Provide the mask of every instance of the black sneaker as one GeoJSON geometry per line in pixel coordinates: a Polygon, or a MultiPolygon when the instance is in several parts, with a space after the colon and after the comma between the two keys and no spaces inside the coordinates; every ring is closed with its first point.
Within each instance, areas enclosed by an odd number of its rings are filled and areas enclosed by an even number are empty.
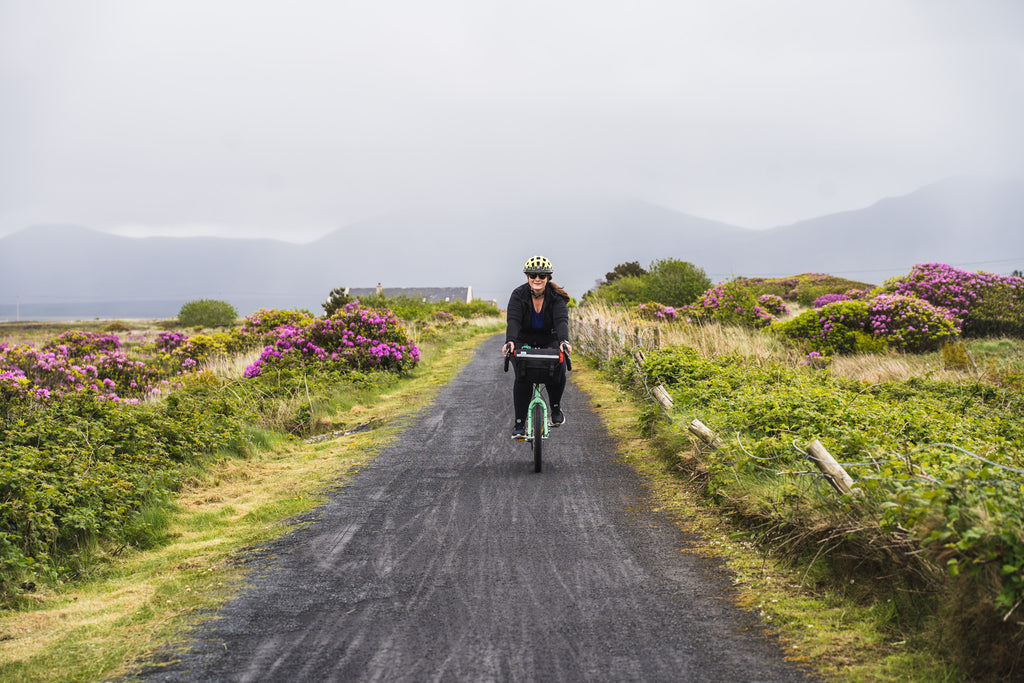
{"type": "Polygon", "coordinates": [[[551,414],[550,419],[551,425],[555,427],[561,426],[565,421],[565,417],[564,415],[558,406],[552,406],[551,414]]]}
{"type": "Polygon", "coordinates": [[[524,426],[523,428],[522,423],[517,421],[516,425],[513,429],[511,438],[514,440],[525,440],[526,436],[524,426]]]}

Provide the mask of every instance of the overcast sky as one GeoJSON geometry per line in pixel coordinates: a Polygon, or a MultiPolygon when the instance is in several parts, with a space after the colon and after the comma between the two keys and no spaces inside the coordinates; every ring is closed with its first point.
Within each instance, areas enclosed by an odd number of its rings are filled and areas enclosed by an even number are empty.
{"type": "Polygon", "coordinates": [[[764,228],[867,205],[957,174],[1024,178],[1024,3],[1019,0],[715,0],[514,0],[277,0],[0,0],[0,236],[39,223],[70,223],[125,234],[274,236],[299,242],[372,215],[427,205],[440,207],[552,197],[629,196],[749,228],[764,228]]]}

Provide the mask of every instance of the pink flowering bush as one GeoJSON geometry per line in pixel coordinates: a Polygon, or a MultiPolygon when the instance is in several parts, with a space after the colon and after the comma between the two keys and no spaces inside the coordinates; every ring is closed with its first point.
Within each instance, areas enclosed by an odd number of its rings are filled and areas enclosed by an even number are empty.
{"type": "Polygon", "coordinates": [[[820,308],[826,305],[840,301],[856,300],[868,298],[871,293],[867,290],[852,288],[843,293],[831,293],[820,296],[812,302],[811,307],[816,308],[820,308]]]}
{"type": "Polygon", "coordinates": [[[260,358],[245,371],[245,376],[251,378],[257,377],[270,367],[315,364],[359,370],[374,369],[405,372],[412,368],[420,359],[419,349],[407,336],[396,315],[388,309],[363,308],[358,302],[351,302],[330,317],[316,318],[306,324],[284,324],[274,330],[260,358]]]}
{"type": "Polygon", "coordinates": [[[159,352],[170,353],[182,348],[188,341],[189,337],[184,333],[172,331],[160,331],[153,343],[154,348],[159,352]]]}
{"type": "Polygon", "coordinates": [[[114,343],[107,339],[105,346],[116,350],[102,351],[91,345],[46,344],[41,350],[29,345],[5,346],[0,349],[0,381],[3,385],[0,396],[4,401],[48,400],[79,393],[85,393],[116,402],[121,400],[138,401],[164,385],[161,372],[142,361],[132,359],[114,343]],[[93,351],[79,356],[83,349],[93,351]]]}
{"type": "Polygon", "coordinates": [[[775,318],[769,308],[779,309],[781,298],[776,295],[766,295],[765,306],[760,302],[753,290],[740,280],[733,280],[719,284],[703,293],[694,304],[688,305],[682,309],[687,317],[697,322],[711,320],[727,324],[733,324],[758,328],[764,327],[772,323],[775,318]]]}
{"type": "Polygon", "coordinates": [[[239,333],[244,338],[260,340],[272,335],[277,328],[284,325],[303,327],[308,325],[316,318],[306,310],[290,310],[260,309],[245,318],[239,333]]]}
{"type": "Polygon", "coordinates": [[[789,302],[796,302],[805,306],[811,306],[816,299],[825,295],[846,293],[848,298],[861,298],[874,287],[869,284],[820,273],[807,273],[783,278],[749,278],[741,280],[757,294],[774,294],[789,302]],[[860,292],[862,296],[855,296],[853,292],[860,292]]]}
{"type": "Polygon", "coordinates": [[[916,264],[908,275],[890,279],[882,286],[886,293],[917,297],[931,304],[948,310],[959,322],[964,336],[974,337],[992,335],[1024,337],[1024,278],[960,270],[941,263],[916,264]]]}
{"type": "Polygon", "coordinates": [[[960,335],[955,316],[949,311],[912,296],[882,294],[868,301],[868,320],[864,329],[877,337],[884,337],[891,346],[900,350],[911,352],[925,352],[935,350],[943,343],[960,335]]]}
{"type": "Polygon", "coordinates": [[[68,330],[42,347],[44,351],[54,351],[72,358],[81,358],[87,356],[94,356],[99,353],[118,350],[122,347],[119,337],[113,334],[75,330],[68,330]]]}
{"type": "Polygon", "coordinates": [[[785,302],[780,296],[773,294],[765,294],[758,297],[758,304],[771,315],[775,317],[786,315],[789,311],[788,307],[785,302]]]}
{"type": "Polygon", "coordinates": [[[811,350],[826,354],[878,351],[887,347],[909,352],[923,352],[936,349],[945,341],[956,337],[959,331],[954,318],[949,312],[914,297],[884,294],[869,300],[846,300],[827,304],[819,309],[808,310],[790,321],[775,324],[772,329],[783,336],[800,342],[811,350]]]}
{"type": "Polygon", "coordinates": [[[658,303],[645,303],[636,307],[636,312],[639,318],[650,321],[659,322],[669,322],[677,320],[678,316],[676,308],[658,303]]]}

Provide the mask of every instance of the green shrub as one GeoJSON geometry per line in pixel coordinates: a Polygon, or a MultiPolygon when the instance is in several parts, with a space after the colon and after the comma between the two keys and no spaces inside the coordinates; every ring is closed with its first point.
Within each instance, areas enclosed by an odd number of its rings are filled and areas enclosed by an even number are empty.
{"type": "Polygon", "coordinates": [[[673,259],[660,259],[651,263],[646,276],[641,276],[645,284],[644,291],[647,300],[673,307],[682,307],[693,303],[713,284],[704,271],[691,263],[673,259]]]}
{"type": "Polygon", "coordinates": [[[812,351],[827,355],[848,354],[861,350],[857,347],[863,343],[864,334],[863,330],[868,321],[868,303],[862,300],[849,300],[829,304],[821,308],[808,310],[788,321],[771,325],[771,330],[796,343],[807,351],[812,351]]]}
{"type": "Polygon", "coordinates": [[[627,275],[617,278],[609,283],[603,284],[593,290],[588,291],[584,296],[585,301],[598,303],[630,305],[649,301],[645,287],[645,281],[643,276],[627,275]]]}
{"type": "Polygon", "coordinates": [[[628,305],[655,302],[674,308],[692,304],[712,283],[704,271],[691,263],[675,259],[667,258],[653,261],[647,271],[634,262],[621,264],[606,275],[606,279],[584,295],[584,301],[589,301],[628,305]]]}
{"type": "Polygon", "coordinates": [[[6,456],[0,461],[0,601],[6,602],[18,593],[18,584],[26,578],[62,579],[74,573],[82,548],[98,541],[121,543],[142,538],[145,522],[139,516],[148,504],[164,499],[174,489],[183,464],[199,462],[222,449],[241,451],[244,442],[239,411],[210,385],[194,384],[167,397],[166,402],[131,405],[106,400],[91,394],[70,394],[40,410],[20,412],[17,421],[0,422],[0,448],[6,456]]]}
{"type": "Polygon", "coordinates": [[[229,326],[235,324],[238,318],[237,310],[229,303],[218,300],[201,299],[186,302],[179,311],[178,318],[179,324],[184,327],[216,327],[229,326]]]}

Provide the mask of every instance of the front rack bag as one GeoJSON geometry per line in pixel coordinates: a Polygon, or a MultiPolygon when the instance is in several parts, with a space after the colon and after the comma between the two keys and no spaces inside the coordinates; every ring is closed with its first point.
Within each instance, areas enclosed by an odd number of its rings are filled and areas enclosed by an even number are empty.
{"type": "Polygon", "coordinates": [[[562,362],[561,350],[554,348],[542,348],[524,347],[517,351],[514,357],[514,361],[517,379],[537,383],[543,383],[557,376],[562,362]]]}

